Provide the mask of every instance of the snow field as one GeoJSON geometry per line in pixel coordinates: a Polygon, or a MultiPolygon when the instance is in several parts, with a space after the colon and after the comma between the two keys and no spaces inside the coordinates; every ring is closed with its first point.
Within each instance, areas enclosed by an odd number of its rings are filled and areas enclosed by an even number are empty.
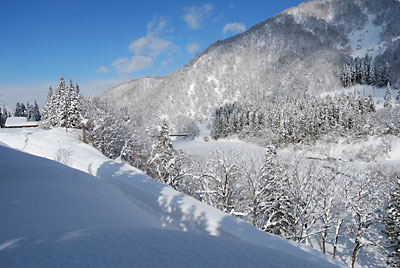
{"type": "Polygon", "coordinates": [[[315,267],[335,267],[340,264],[329,263],[326,257],[311,249],[258,230],[246,223],[223,213],[150,178],[138,170],[121,162],[108,159],[92,147],[78,141],[79,132],[67,132],[63,129],[42,130],[38,129],[31,130],[21,129],[5,130],[1,129],[0,142],[17,149],[61,162],[77,169],[72,169],[54,162],[26,154],[4,147],[0,147],[1,171],[0,203],[1,215],[6,215],[0,222],[0,266],[10,267],[53,266],[68,267],[72,265],[79,267],[95,266],[106,267],[189,267],[220,266],[241,267],[249,266],[258,267],[315,267]]]}

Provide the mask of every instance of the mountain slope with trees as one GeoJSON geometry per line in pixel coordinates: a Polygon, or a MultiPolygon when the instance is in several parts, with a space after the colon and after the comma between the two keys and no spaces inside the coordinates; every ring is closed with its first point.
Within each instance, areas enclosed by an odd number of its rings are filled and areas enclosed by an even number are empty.
{"type": "Polygon", "coordinates": [[[356,80],[348,75],[345,80],[342,76],[354,63],[355,59],[368,57],[368,61],[375,69],[374,75],[380,76],[375,82],[385,87],[388,81],[395,87],[399,87],[400,59],[399,55],[400,47],[400,23],[396,16],[400,13],[400,3],[395,0],[367,1],[349,0],[319,0],[305,2],[298,6],[287,10],[251,28],[246,32],[222,41],[217,41],[186,65],[166,77],[149,77],[131,81],[104,92],[101,97],[124,109],[133,121],[149,123],[162,120],[167,115],[173,127],[178,130],[191,120],[208,119],[215,108],[227,102],[242,101],[252,103],[264,102],[271,93],[288,94],[301,93],[307,90],[313,94],[334,90],[356,80]],[[380,44],[373,44],[365,50],[363,46],[370,37],[362,32],[368,32],[370,26],[380,33],[376,38],[380,44]],[[380,78],[384,69],[386,77],[380,78]]]}

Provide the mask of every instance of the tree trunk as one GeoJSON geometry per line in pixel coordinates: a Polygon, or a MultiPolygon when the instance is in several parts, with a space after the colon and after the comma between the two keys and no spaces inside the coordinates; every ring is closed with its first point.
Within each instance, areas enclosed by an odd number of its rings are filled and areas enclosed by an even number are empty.
{"type": "Polygon", "coordinates": [[[257,208],[256,204],[257,206],[257,201],[255,197],[253,200],[253,217],[252,222],[253,226],[256,226],[256,220],[257,208]]]}
{"type": "Polygon", "coordinates": [[[356,244],[353,250],[352,257],[352,262],[351,267],[354,268],[355,262],[356,262],[356,258],[358,251],[361,246],[359,241],[357,238],[355,242],[356,244]]]}
{"type": "Polygon", "coordinates": [[[325,229],[322,234],[322,250],[323,254],[326,254],[326,244],[327,230],[325,225],[325,229]]]}
{"type": "Polygon", "coordinates": [[[340,230],[343,222],[343,219],[340,219],[337,226],[335,236],[335,240],[333,250],[333,259],[337,258],[336,257],[337,247],[340,230]]]}
{"type": "Polygon", "coordinates": [[[82,129],[82,141],[87,144],[88,142],[86,138],[86,128],[83,124],[82,129]]]}

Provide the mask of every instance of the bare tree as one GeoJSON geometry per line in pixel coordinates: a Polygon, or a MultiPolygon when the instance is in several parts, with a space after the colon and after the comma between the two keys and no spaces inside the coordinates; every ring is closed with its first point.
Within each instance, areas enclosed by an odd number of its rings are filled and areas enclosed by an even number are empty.
{"type": "Polygon", "coordinates": [[[379,242],[373,236],[372,226],[381,222],[382,220],[382,208],[384,208],[384,203],[383,192],[384,188],[380,174],[371,172],[368,174],[362,174],[353,177],[351,185],[345,192],[348,211],[351,217],[351,221],[347,225],[347,231],[354,241],[354,245],[352,253],[352,258],[351,267],[354,267],[359,250],[364,247],[373,246],[379,246],[379,242]]]}
{"type": "Polygon", "coordinates": [[[202,184],[202,200],[225,212],[235,215],[235,208],[233,201],[235,194],[239,191],[238,187],[238,183],[241,171],[239,167],[239,154],[236,152],[232,152],[229,155],[218,149],[210,155],[210,159],[207,163],[205,169],[201,170],[200,176],[202,184]]]}

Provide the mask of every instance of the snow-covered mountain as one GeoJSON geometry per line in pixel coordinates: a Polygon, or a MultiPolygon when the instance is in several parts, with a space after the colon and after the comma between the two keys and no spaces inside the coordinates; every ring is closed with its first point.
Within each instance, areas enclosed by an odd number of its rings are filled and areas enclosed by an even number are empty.
{"type": "Polygon", "coordinates": [[[77,132],[67,134],[63,128],[49,130],[1,130],[0,138],[0,267],[341,267],[338,263],[330,263],[327,257],[309,248],[260,231],[248,224],[196,200],[148,177],[138,170],[122,162],[108,159],[92,147],[79,141],[77,132]],[[10,148],[6,145],[41,156],[34,156],[10,148]],[[53,159],[66,165],[61,164],[49,159],[53,159]]]}
{"type": "Polygon", "coordinates": [[[400,22],[397,17],[400,12],[400,2],[396,0],[315,0],[302,3],[296,7],[291,8],[255,26],[243,33],[225,40],[216,42],[183,67],[164,77],[146,77],[122,84],[104,92],[101,96],[126,109],[130,116],[140,120],[167,118],[176,125],[181,124],[188,118],[207,118],[217,105],[236,100],[258,102],[262,101],[272,92],[302,92],[306,90],[313,92],[329,91],[340,87],[340,76],[343,65],[349,57],[363,57],[367,54],[373,57],[373,61],[376,66],[383,66],[389,63],[392,85],[399,86],[400,80],[400,22]]]}

